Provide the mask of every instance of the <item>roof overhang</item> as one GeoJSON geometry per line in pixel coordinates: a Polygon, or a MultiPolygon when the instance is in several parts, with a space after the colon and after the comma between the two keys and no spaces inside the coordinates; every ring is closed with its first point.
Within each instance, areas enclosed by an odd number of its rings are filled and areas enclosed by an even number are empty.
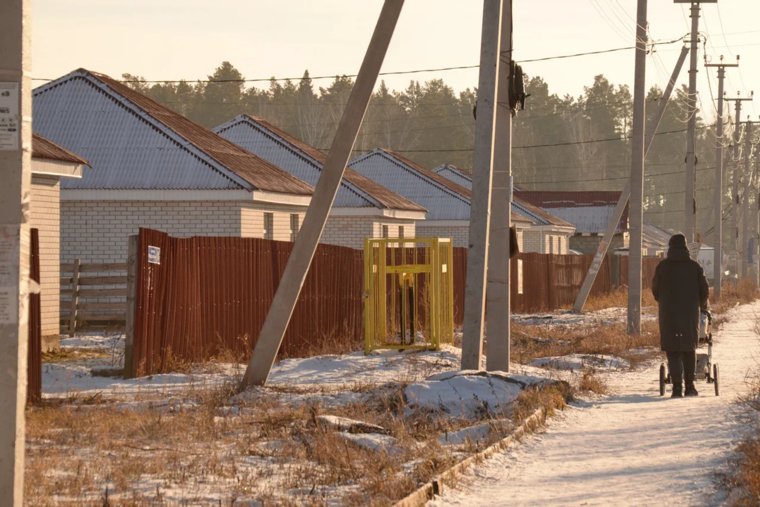
{"type": "Polygon", "coordinates": [[[85,165],[71,162],[58,161],[52,159],[32,158],[32,175],[40,175],[62,177],[81,179],[85,165]]]}
{"type": "Polygon", "coordinates": [[[426,215],[425,211],[402,210],[394,209],[384,209],[365,207],[333,207],[330,212],[330,216],[363,216],[411,220],[425,220],[426,215]]]}
{"type": "Polygon", "coordinates": [[[219,190],[183,190],[131,189],[127,190],[99,189],[61,189],[61,201],[170,201],[174,202],[181,201],[238,201],[288,205],[302,207],[308,206],[311,196],[305,196],[263,192],[259,191],[251,192],[241,189],[219,190]]]}

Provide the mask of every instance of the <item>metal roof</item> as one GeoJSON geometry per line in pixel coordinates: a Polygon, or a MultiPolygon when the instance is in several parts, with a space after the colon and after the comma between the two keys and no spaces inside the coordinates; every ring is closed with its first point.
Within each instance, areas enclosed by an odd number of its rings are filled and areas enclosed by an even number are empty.
{"type": "Polygon", "coordinates": [[[259,190],[282,194],[311,195],[313,191],[311,186],[152,100],[105,75],[79,69],[34,90],[33,117],[35,131],[88,158],[93,169],[80,180],[66,180],[61,183],[64,188],[111,189],[234,189],[259,190]]]}
{"type": "Polygon", "coordinates": [[[472,189],[472,179],[455,166],[451,164],[444,164],[433,169],[434,172],[450,180],[459,185],[469,189],[472,189]]]}
{"type": "MultiPolygon", "coordinates": [[[[607,224],[613,214],[620,195],[620,191],[527,191],[523,190],[515,192],[515,195],[532,204],[548,210],[553,214],[576,226],[576,233],[592,233],[603,234],[606,230],[607,224]]],[[[616,233],[626,231],[628,222],[628,207],[626,207],[616,229],[616,233]]]]}
{"type": "MultiPolygon", "coordinates": [[[[261,118],[244,114],[236,117],[212,130],[228,140],[282,168],[297,177],[311,184],[316,185],[327,158],[326,154],[261,118]]],[[[387,189],[376,182],[361,175],[352,169],[346,168],[335,202],[336,207],[372,207],[386,209],[425,211],[423,207],[387,189]]]]}
{"type": "Polygon", "coordinates": [[[88,161],[54,143],[51,141],[33,132],[32,139],[32,157],[36,159],[46,159],[72,163],[82,165],[89,165],[88,161]]]}
{"type": "MultiPolygon", "coordinates": [[[[377,149],[354,160],[349,165],[360,173],[420,204],[429,210],[427,220],[469,220],[471,191],[388,149],[377,149]]],[[[535,223],[531,217],[517,215],[513,208],[512,221],[535,223]]]]}

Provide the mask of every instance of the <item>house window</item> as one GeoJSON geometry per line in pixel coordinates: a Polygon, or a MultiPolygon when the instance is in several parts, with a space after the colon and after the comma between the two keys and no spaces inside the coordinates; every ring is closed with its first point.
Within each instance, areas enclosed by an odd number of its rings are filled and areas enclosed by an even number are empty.
{"type": "Polygon", "coordinates": [[[388,238],[389,236],[389,229],[387,225],[383,225],[382,228],[382,237],[384,238],[388,238]]]}
{"type": "Polygon", "coordinates": [[[299,231],[299,214],[290,214],[290,231],[291,229],[290,242],[294,242],[299,231]]]}
{"type": "Polygon", "coordinates": [[[404,226],[399,226],[398,231],[398,236],[399,238],[403,238],[405,237],[404,232],[404,226]]]}
{"type": "Polygon", "coordinates": [[[274,233],[273,229],[274,225],[274,218],[273,213],[269,212],[264,212],[264,231],[263,238],[271,240],[274,239],[274,233]]]}

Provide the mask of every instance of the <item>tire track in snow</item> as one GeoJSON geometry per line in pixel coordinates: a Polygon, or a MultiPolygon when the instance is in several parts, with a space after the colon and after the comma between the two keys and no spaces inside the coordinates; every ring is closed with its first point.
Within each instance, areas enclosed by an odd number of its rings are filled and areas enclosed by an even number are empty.
{"type": "Polygon", "coordinates": [[[747,380],[760,366],[760,336],[755,328],[760,316],[760,301],[732,309],[728,314],[729,319],[714,336],[713,361],[719,365],[720,397],[714,395],[713,385],[698,381],[699,398],[669,399],[669,389],[664,397],[659,397],[658,362],[633,372],[617,372],[605,377],[612,394],[600,400],[575,404],[550,421],[544,431],[528,438],[521,444],[495,456],[462,478],[458,490],[446,489],[443,496],[427,504],[433,506],[460,505],[684,505],[721,505],[726,499],[719,486],[719,477],[731,471],[735,448],[742,435],[743,426],[738,417],[742,409],[734,403],[739,395],[748,390],[747,380]]]}

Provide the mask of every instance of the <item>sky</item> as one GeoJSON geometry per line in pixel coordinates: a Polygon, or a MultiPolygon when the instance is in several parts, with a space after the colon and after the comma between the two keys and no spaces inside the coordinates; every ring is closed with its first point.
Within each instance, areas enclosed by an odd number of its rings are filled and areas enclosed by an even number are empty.
{"type": "MultiPolygon", "coordinates": [[[[307,68],[319,86],[327,87],[335,75],[357,73],[382,6],[381,0],[84,0],[32,0],[32,74],[35,86],[81,67],[118,78],[125,72],[152,80],[205,79],[224,61],[229,61],[250,81],[247,86],[267,87],[270,77],[299,79],[307,68]]],[[[536,59],[634,46],[637,0],[514,0],[514,57],[529,76],[541,76],[548,83],[551,94],[580,96],[596,75],[603,74],[615,85],[627,84],[632,88],[634,73],[634,51],[630,49],[594,55],[529,62],[536,59]]],[[[466,68],[381,76],[392,90],[404,90],[412,79],[421,82],[441,78],[456,91],[477,87],[483,2],[476,0],[406,0],[381,72],[388,73],[455,67],[466,68]]],[[[740,68],[727,70],[725,88],[729,96],[747,96],[760,81],[760,3],[756,0],[721,0],[701,5],[700,30],[708,42],[699,50],[698,90],[703,117],[715,116],[716,70],[702,68],[705,55],[714,62],[722,55],[731,63],[741,54],[740,68]]],[[[690,31],[689,4],[677,4],[670,0],[648,0],[649,39],[668,42],[682,37],[690,31]]],[[[647,86],[666,86],[680,51],[681,43],[661,43],[647,59],[647,86]]],[[[744,112],[757,120],[760,104],[744,103],[744,112]]],[[[686,64],[678,83],[688,83],[686,64]]]]}

